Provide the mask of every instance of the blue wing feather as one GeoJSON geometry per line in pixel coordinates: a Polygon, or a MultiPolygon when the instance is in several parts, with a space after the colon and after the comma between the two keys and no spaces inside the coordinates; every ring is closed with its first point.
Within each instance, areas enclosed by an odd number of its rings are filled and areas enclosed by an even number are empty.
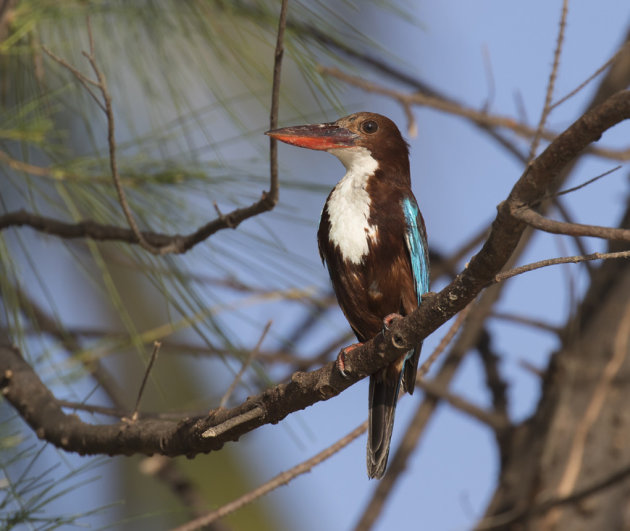
{"type": "Polygon", "coordinates": [[[415,282],[416,292],[419,305],[423,294],[428,292],[429,288],[429,268],[428,251],[424,225],[415,199],[411,196],[403,199],[402,204],[406,225],[406,230],[405,237],[411,260],[412,269],[415,282]]]}

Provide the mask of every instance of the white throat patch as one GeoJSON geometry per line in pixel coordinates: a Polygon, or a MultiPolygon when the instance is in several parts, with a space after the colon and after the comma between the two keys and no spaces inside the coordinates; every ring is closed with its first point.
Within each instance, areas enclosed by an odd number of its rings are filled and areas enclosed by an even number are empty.
{"type": "Polygon", "coordinates": [[[378,168],[378,163],[364,146],[345,148],[331,149],[327,151],[336,156],[345,165],[347,172],[334,188],[326,205],[327,210],[330,221],[330,241],[339,248],[343,259],[355,264],[359,264],[368,252],[368,241],[376,242],[378,238],[377,227],[369,224],[369,220],[371,201],[366,188],[368,179],[378,168]]]}

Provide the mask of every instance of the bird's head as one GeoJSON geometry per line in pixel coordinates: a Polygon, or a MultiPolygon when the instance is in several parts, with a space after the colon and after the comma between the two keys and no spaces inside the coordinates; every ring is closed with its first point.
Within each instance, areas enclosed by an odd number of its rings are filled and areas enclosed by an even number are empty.
{"type": "Polygon", "coordinates": [[[273,138],[289,144],[310,149],[326,151],[338,157],[348,170],[368,156],[375,160],[380,168],[400,167],[408,173],[408,146],[394,122],[384,116],[369,112],[359,112],[341,118],[334,122],[328,123],[295,126],[272,130],[265,133],[273,138]]]}

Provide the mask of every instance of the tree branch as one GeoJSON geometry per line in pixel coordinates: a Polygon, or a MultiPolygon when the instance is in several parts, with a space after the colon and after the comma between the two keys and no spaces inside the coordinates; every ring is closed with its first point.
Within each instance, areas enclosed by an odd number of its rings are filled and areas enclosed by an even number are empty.
{"type": "Polygon", "coordinates": [[[217,509],[191,521],[175,529],[174,531],[194,531],[230,514],[281,486],[286,485],[298,476],[310,471],[316,466],[344,448],[367,430],[367,420],[340,439],[333,444],[311,458],[280,474],[250,492],[227,504],[217,509]]]}
{"type": "MultiPolygon", "coordinates": [[[[319,66],[320,74],[330,76],[370,93],[386,96],[398,102],[404,107],[411,105],[425,106],[457,116],[465,118],[480,126],[489,127],[499,127],[508,129],[520,136],[526,138],[533,138],[536,134],[536,129],[526,124],[520,122],[511,117],[490,114],[485,111],[480,111],[452,101],[419,93],[407,93],[392,89],[383,86],[349,74],[337,68],[319,66]]],[[[588,147],[588,153],[602,157],[622,161],[630,160],[630,149],[618,150],[604,148],[588,147]]],[[[543,129],[540,137],[551,142],[558,135],[554,132],[543,129]]]]}
{"type": "Polygon", "coordinates": [[[588,236],[601,238],[609,240],[626,241],[630,241],[630,229],[614,228],[574,223],[570,223],[552,220],[543,216],[527,206],[515,206],[512,212],[514,217],[537,229],[554,234],[560,234],[574,236],[588,236]]]}
{"type": "MultiPolygon", "coordinates": [[[[606,253],[594,253],[586,255],[581,255],[548,259],[528,264],[498,273],[495,277],[494,282],[501,282],[509,278],[528,272],[553,265],[575,263],[579,263],[596,260],[606,260],[613,259],[630,258],[630,250],[628,251],[622,251],[606,253]]],[[[548,329],[557,331],[552,326],[548,329]]]]}
{"type": "Polygon", "coordinates": [[[474,418],[489,427],[497,433],[503,432],[510,427],[509,420],[497,412],[487,411],[457,395],[448,391],[440,386],[429,380],[419,379],[416,384],[429,395],[434,398],[438,398],[445,401],[458,410],[474,418]]]}
{"type": "MultiPolygon", "coordinates": [[[[202,226],[192,233],[185,235],[169,235],[147,231],[143,231],[103,224],[88,220],[77,223],[69,223],[46,217],[37,215],[21,210],[0,216],[0,231],[10,227],[29,226],[35,230],[67,239],[76,238],[89,238],[101,241],[115,241],[143,246],[146,249],[157,254],[183,254],[218,231],[228,228],[234,229],[247,219],[273,209],[277,203],[279,194],[276,140],[270,139],[270,192],[263,191],[259,200],[246,207],[238,208],[227,214],[222,214],[216,219],[202,226]]],[[[279,103],[279,93],[283,46],[284,31],[286,23],[286,7],[281,10],[274,60],[272,99],[270,121],[270,129],[277,127],[277,114],[279,103]]],[[[108,118],[108,135],[112,173],[117,176],[115,161],[115,147],[113,135],[113,114],[102,103],[108,118]]],[[[85,77],[63,60],[49,53],[51,57],[70,70],[85,87],[89,86],[85,77]]],[[[104,80],[99,75],[99,81],[105,90],[104,80]]],[[[93,57],[88,54],[88,58],[92,64],[93,57]]],[[[104,95],[107,104],[106,91],[104,95]]]]}
{"type": "Polygon", "coordinates": [[[563,46],[566,23],[568,12],[568,0],[563,0],[561,16],[554,55],[553,65],[548,80],[545,100],[537,128],[530,147],[529,160],[533,159],[536,153],[548,117],[552,109],[551,105],[555,83],[559,66],[560,58],[563,46]]]}
{"type": "MultiPolygon", "coordinates": [[[[10,227],[28,226],[38,231],[57,236],[65,239],[88,238],[99,241],[114,241],[137,245],[139,241],[131,229],[112,225],[101,224],[91,220],[82,221],[77,223],[70,223],[43,216],[36,215],[22,210],[18,210],[0,216],[0,231],[10,227]]],[[[236,228],[241,222],[271,209],[273,205],[269,206],[269,199],[265,199],[268,195],[266,191],[260,201],[250,206],[234,210],[204,225],[192,233],[185,235],[170,235],[141,230],[142,235],[149,244],[160,247],[162,254],[170,253],[181,254],[186,252],[218,231],[228,228],[236,228]]]]}

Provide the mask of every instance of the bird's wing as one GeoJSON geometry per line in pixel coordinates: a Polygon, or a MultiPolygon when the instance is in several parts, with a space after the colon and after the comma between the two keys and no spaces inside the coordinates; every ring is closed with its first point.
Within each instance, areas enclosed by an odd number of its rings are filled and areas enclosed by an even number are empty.
{"type": "Polygon", "coordinates": [[[407,247],[410,257],[412,270],[414,278],[417,298],[419,305],[423,294],[428,292],[429,286],[429,266],[428,249],[424,222],[414,197],[409,196],[402,200],[402,204],[405,220],[405,238],[407,247]]]}
{"type": "MultiPolygon", "coordinates": [[[[415,284],[415,288],[418,304],[420,304],[424,293],[428,292],[429,286],[429,268],[428,247],[424,222],[414,197],[410,196],[403,200],[402,204],[405,220],[405,239],[410,258],[411,266],[415,284]]],[[[408,355],[404,362],[401,376],[404,388],[409,394],[413,393],[422,342],[407,354],[408,355]]]]}

